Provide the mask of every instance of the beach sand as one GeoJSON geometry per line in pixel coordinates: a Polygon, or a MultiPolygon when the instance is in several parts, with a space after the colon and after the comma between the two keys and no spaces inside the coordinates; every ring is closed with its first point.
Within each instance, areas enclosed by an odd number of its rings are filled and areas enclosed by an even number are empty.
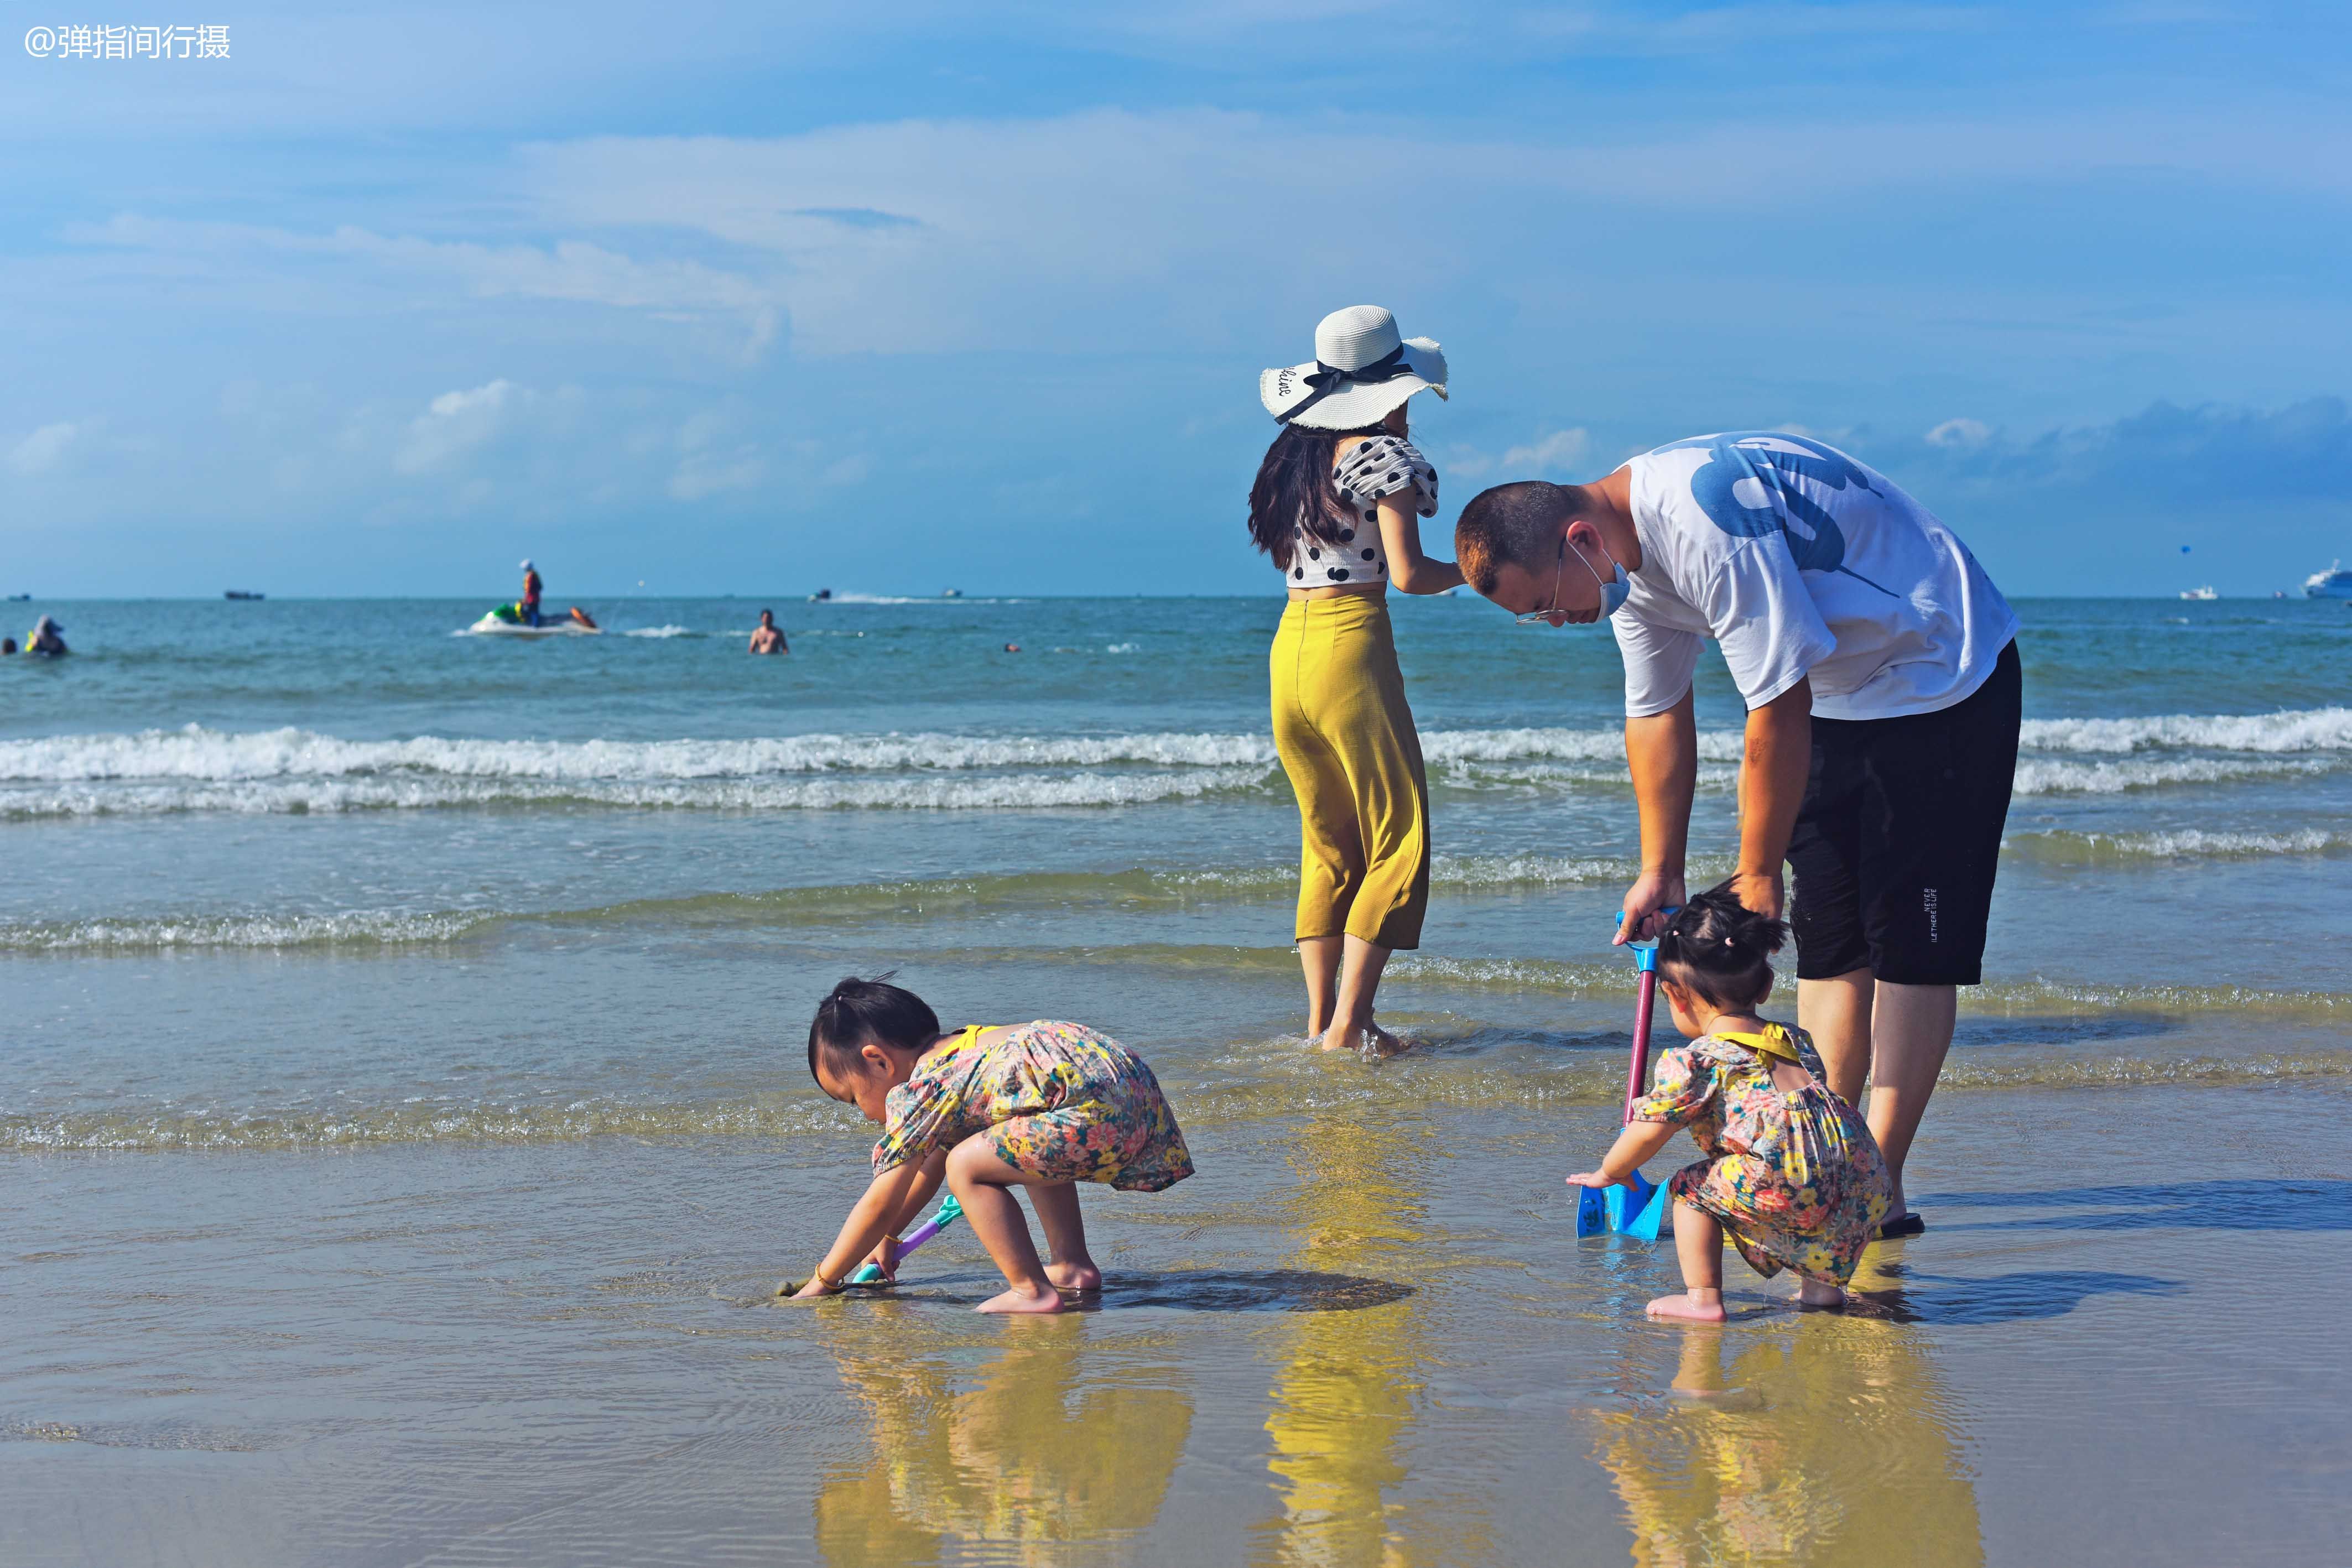
{"type": "Polygon", "coordinates": [[[1089,1218],[1109,1281],[1098,1311],[1009,1324],[965,1310],[997,1286],[969,1233],[952,1229],[914,1260],[895,1294],[777,1306],[763,1293],[822,1242],[797,1217],[828,1216],[856,1186],[858,1137],[605,1139],[539,1146],[425,1144],[349,1153],[105,1155],[19,1162],[6,1204],[3,1561],[189,1563],[2108,1563],[2330,1561],[2341,1543],[2352,1427],[2333,1373],[2352,1260],[2352,1150],[2340,1084],[2297,1084],[2295,1136],[2282,1137],[2280,1085],[1955,1091],[1939,1100],[1912,1178],[1931,1232],[1868,1255],[1852,1314],[1808,1313],[1728,1260],[1732,1322],[1718,1331],[1651,1324],[1640,1305],[1677,1281],[1670,1246],[1574,1239],[1559,1176],[1610,1131],[1605,1105],[1506,1115],[1437,1103],[1353,1061],[1302,1067],[1349,1090],[1305,1123],[1241,1111],[1191,1119],[1202,1176],[1160,1197],[1088,1192],[1089,1218]]]}

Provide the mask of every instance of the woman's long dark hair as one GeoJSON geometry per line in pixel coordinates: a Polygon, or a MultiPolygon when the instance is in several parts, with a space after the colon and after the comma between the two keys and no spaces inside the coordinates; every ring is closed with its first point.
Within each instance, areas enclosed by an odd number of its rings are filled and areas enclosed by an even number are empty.
{"type": "Polygon", "coordinates": [[[1251,491],[1248,528],[1255,545],[1286,572],[1291,568],[1295,529],[1303,523],[1310,532],[1326,538],[1335,538],[1338,528],[1353,521],[1342,518],[1332,474],[1337,442],[1347,436],[1385,434],[1384,423],[1352,430],[1321,430],[1286,425],[1269,446],[1251,491]]]}

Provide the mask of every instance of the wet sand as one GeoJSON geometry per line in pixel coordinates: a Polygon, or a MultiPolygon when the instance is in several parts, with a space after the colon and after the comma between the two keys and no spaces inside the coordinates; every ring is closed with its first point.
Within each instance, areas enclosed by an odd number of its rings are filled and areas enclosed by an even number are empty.
{"type": "Polygon", "coordinates": [[[1929,1235],[1873,1249],[1853,1314],[1805,1313],[1728,1260],[1734,1322],[1717,1331],[1649,1324],[1640,1304],[1676,1282],[1671,1248],[1573,1239],[1559,1176],[1609,1132],[1604,1105],[1503,1113],[1394,1092],[1412,1081],[1349,1061],[1301,1069],[1353,1082],[1333,1108],[1300,1119],[1209,1112],[1189,1130],[1203,1174],[1160,1197],[1088,1192],[1088,1218],[1110,1282],[1097,1309],[1050,1321],[986,1320],[965,1309],[994,1286],[970,1235],[952,1230],[918,1257],[898,1293],[779,1307],[761,1292],[808,1259],[855,1179],[863,1140],[846,1125],[787,1138],[597,1138],[539,1145],[418,1144],[343,1152],[19,1156],[6,1190],[0,1361],[0,1561],[244,1563],[782,1562],[836,1563],[2185,1563],[2336,1560],[2347,1523],[2352,1429],[2335,1375],[2352,1252],[2352,1094],[2334,1077],[2296,1083],[2292,1138],[2276,1086],[1949,1091],[1938,1102],[1912,1177],[1929,1235]],[[2310,1304],[2294,1315],[2248,1311],[2256,1296],[2310,1304]]]}

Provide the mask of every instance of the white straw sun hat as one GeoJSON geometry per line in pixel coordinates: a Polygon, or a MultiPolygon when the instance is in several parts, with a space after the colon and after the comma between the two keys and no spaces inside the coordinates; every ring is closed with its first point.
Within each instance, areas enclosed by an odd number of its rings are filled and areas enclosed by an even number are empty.
{"type": "Polygon", "coordinates": [[[1337,310],[1322,319],[1316,331],[1316,360],[1308,363],[1261,371],[1261,401],[1279,423],[1309,428],[1348,430],[1374,424],[1424,387],[1446,398],[1447,364],[1437,342],[1425,337],[1402,340],[1392,312],[1380,307],[1358,306],[1337,310]]]}

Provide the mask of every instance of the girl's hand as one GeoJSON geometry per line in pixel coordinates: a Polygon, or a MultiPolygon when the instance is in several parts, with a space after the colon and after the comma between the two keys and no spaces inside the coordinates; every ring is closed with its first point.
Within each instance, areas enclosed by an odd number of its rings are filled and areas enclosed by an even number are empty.
{"type": "Polygon", "coordinates": [[[1565,1179],[1568,1185],[1590,1188],[1601,1188],[1627,1185],[1622,1178],[1610,1178],[1598,1170],[1569,1175],[1565,1179]]]}
{"type": "Polygon", "coordinates": [[[866,1260],[879,1269],[885,1280],[895,1282],[896,1268],[901,1248],[900,1240],[896,1237],[886,1235],[866,1260]]]}

